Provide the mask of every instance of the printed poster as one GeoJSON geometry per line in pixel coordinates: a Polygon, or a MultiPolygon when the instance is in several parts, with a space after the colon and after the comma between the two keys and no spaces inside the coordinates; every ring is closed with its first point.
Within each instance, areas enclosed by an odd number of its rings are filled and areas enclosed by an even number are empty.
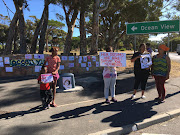
{"type": "Polygon", "coordinates": [[[5,68],[6,72],[13,72],[13,67],[7,67],[5,68]]]}
{"type": "Polygon", "coordinates": [[[149,68],[152,64],[152,59],[150,54],[143,54],[145,55],[141,55],[140,59],[141,65],[141,69],[149,68]]]}
{"type": "Polygon", "coordinates": [[[74,56],[69,56],[69,61],[74,61],[74,56]]]}
{"type": "Polygon", "coordinates": [[[87,62],[87,56],[84,56],[83,58],[83,62],[87,62]]]}
{"type": "Polygon", "coordinates": [[[90,60],[91,56],[87,56],[88,60],[90,60]]]}
{"type": "Polygon", "coordinates": [[[34,59],[44,59],[44,54],[34,54],[34,59]]]}
{"type": "Polygon", "coordinates": [[[64,70],[64,65],[60,65],[60,70],[64,70]]]}
{"type": "Polygon", "coordinates": [[[9,57],[4,57],[4,64],[10,64],[10,62],[9,57]]]}
{"type": "Polygon", "coordinates": [[[63,86],[65,90],[73,88],[72,87],[71,77],[62,77],[63,85],[63,86]]]}
{"type": "Polygon", "coordinates": [[[86,67],[86,63],[81,63],[81,67],[86,67]]]}
{"type": "Polygon", "coordinates": [[[40,72],[42,66],[35,66],[35,72],[40,72]]]}
{"type": "Polygon", "coordinates": [[[69,63],[69,67],[74,67],[74,63],[69,63]]]}
{"type": "Polygon", "coordinates": [[[61,60],[66,61],[67,61],[67,56],[61,56],[61,60]]]}
{"type": "Polygon", "coordinates": [[[86,70],[89,71],[89,67],[86,67],[86,70]]]}
{"type": "Polygon", "coordinates": [[[99,62],[96,62],[96,67],[99,67],[99,62]]]}
{"type": "Polygon", "coordinates": [[[2,62],[0,62],[0,67],[4,67],[4,63],[2,62]]]}
{"type": "Polygon", "coordinates": [[[96,61],[96,56],[92,56],[92,61],[96,61]]]}
{"type": "Polygon", "coordinates": [[[25,59],[32,59],[32,54],[25,54],[25,59]]]}
{"type": "Polygon", "coordinates": [[[79,63],[82,63],[82,56],[79,56],[79,63]]]}
{"type": "Polygon", "coordinates": [[[107,67],[105,66],[114,67],[126,67],[126,53],[122,53],[108,52],[101,52],[99,53],[100,61],[100,66],[107,67]]]}
{"type": "Polygon", "coordinates": [[[88,67],[92,67],[92,66],[91,62],[88,62],[88,67]]]}
{"type": "Polygon", "coordinates": [[[53,81],[54,81],[53,76],[52,74],[41,74],[41,82],[45,83],[49,83],[53,81]]]}
{"type": "Polygon", "coordinates": [[[3,57],[0,57],[0,62],[3,61],[3,57]]]}

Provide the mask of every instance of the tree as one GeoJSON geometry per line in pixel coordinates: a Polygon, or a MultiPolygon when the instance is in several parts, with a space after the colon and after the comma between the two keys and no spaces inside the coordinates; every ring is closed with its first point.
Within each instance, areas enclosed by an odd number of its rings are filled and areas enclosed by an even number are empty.
{"type": "Polygon", "coordinates": [[[69,55],[72,47],[72,37],[75,25],[75,24],[79,10],[79,0],[58,0],[58,3],[62,5],[65,15],[66,23],[68,28],[68,32],[66,38],[64,50],[64,54],[69,55]]]}
{"type": "Polygon", "coordinates": [[[26,0],[13,0],[16,10],[16,11],[12,20],[10,24],[10,28],[9,29],[7,43],[6,41],[6,46],[4,54],[10,54],[12,50],[12,42],[14,38],[15,34],[15,28],[17,24],[18,21],[18,27],[20,35],[20,53],[25,54],[26,52],[26,47],[25,30],[25,23],[23,13],[24,6],[26,9],[28,5],[26,0]]]}
{"type": "MultiPolygon", "coordinates": [[[[111,0],[110,5],[109,3],[109,8],[100,14],[100,37],[101,35],[104,39],[104,44],[112,46],[115,50],[117,48],[117,44],[122,38],[125,35],[126,31],[126,27],[125,23],[136,22],[148,21],[152,21],[159,20],[159,16],[161,16],[161,7],[163,6],[163,2],[158,0],[154,1],[145,0],[143,1],[127,0],[111,0]]],[[[141,41],[145,41],[147,40],[143,40],[141,41]]]]}
{"type": "Polygon", "coordinates": [[[99,13],[100,13],[108,8],[108,6],[110,2],[110,0],[105,0],[105,4],[104,2],[103,4],[104,0],[100,1],[102,0],[94,0],[93,17],[93,26],[92,37],[92,41],[90,53],[92,54],[96,54],[98,49],[98,43],[99,27],[99,13]],[[100,6],[103,5],[103,7],[100,6]]]}
{"type": "MultiPolygon", "coordinates": [[[[54,40],[59,38],[57,37],[60,36],[60,32],[61,34],[61,35],[65,33],[64,31],[61,31],[61,28],[65,26],[65,24],[61,22],[53,20],[49,20],[48,23],[46,35],[46,53],[48,50],[48,38],[49,40],[48,35],[51,35],[51,39],[55,38],[54,39],[54,40]]],[[[55,43],[54,41],[53,43],[55,43]]],[[[57,44],[57,41],[56,42],[57,44]]]]}

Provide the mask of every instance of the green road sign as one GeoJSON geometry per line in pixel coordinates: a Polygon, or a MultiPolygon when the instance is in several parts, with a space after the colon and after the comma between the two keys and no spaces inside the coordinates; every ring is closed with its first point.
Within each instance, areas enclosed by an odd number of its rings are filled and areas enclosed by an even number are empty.
{"type": "Polygon", "coordinates": [[[179,32],[180,29],[179,20],[170,20],[166,21],[162,21],[146,22],[130,23],[129,22],[126,26],[126,34],[130,35],[133,34],[140,34],[157,33],[162,33],[175,32],[179,32]]]}

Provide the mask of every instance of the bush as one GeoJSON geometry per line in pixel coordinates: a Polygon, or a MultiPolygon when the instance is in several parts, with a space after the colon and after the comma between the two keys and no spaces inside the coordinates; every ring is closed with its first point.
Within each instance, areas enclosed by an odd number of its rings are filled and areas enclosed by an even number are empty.
{"type": "Polygon", "coordinates": [[[126,48],[121,48],[120,51],[126,51],[126,48]]]}

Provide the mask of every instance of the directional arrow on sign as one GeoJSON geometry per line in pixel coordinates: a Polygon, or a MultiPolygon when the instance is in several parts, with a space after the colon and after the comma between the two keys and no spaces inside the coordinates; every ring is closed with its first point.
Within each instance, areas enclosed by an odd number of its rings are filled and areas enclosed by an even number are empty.
{"type": "Polygon", "coordinates": [[[130,29],[133,31],[137,30],[137,27],[134,26],[130,29]]]}

